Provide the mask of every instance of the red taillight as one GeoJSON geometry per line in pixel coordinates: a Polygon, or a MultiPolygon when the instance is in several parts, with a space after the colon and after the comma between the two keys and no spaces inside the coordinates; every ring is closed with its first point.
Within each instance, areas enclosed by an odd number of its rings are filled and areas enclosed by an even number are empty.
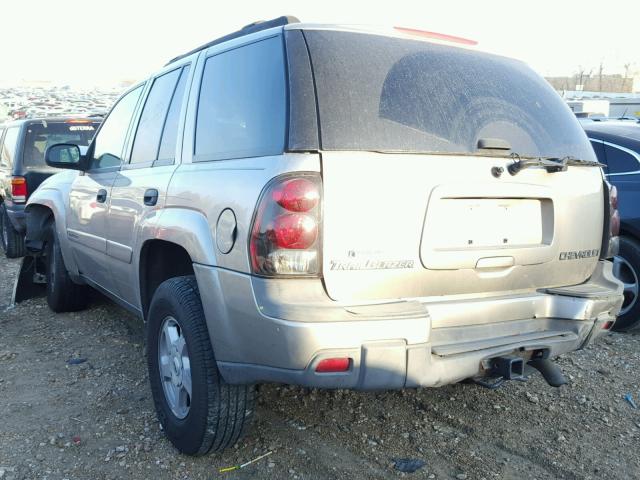
{"type": "Polygon", "coordinates": [[[274,189],[272,195],[274,201],[287,210],[294,212],[307,212],[314,208],[318,203],[320,194],[319,193],[318,186],[307,178],[295,178],[284,182],[274,189]]]}
{"type": "Polygon", "coordinates": [[[294,176],[280,177],[271,182],[260,198],[251,232],[250,247],[250,254],[253,273],[266,276],[285,275],[318,275],[320,270],[320,247],[319,230],[321,210],[321,180],[319,174],[307,173],[294,176]]]}
{"type": "Polygon", "coordinates": [[[613,321],[607,321],[602,325],[602,329],[606,330],[610,330],[614,323],[613,321]]]}
{"type": "Polygon", "coordinates": [[[333,373],[344,372],[348,370],[350,366],[350,359],[346,357],[341,358],[331,358],[320,361],[316,367],[315,371],[318,373],[333,373]]]}
{"type": "Polygon", "coordinates": [[[611,184],[610,189],[610,205],[613,210],[617,210],[618,206],[618,196],[617,187],[611,184]]]}
{"type": "Polygon", "coordinates": [[[616,187],[605,181],[604,188],[604,193],[605,211],[608,211],[609,218],[605,222],[601,255],[601,259],[610,259],[617,255],[619,247],[619,241],[618,236],[620,232],[621,224],[620,215],[618,209],[618,196],[616,187]]]}
{"type": "Polygon", "coordinates": [[[27,194],[27,185],[25,177],[15,176],[11,177],[12,196],[12,200],[17,203],[22,203],[26,202],[27,194]]]}
{"type": "Polygon", "coordinates": [[[313,245],[317,237],[317,223],[311,216],[304,214],[286,214],[278,216],[275,222],[274,232],[275,232],[277,246],[281,248],[290,249],[307,249],[313,245]]]}
{"type": "Polygon", "coordinates": [[[610,188],[609,203],[610,201],[610,233],[612,237],[618,236],[620,231],[620,217],[618,209],[618,199],[617,188],[613,184],[610,188]]]}

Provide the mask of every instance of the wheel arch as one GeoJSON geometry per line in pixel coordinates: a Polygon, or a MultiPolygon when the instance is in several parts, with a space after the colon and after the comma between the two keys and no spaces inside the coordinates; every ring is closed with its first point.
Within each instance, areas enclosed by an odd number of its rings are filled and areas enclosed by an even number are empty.
{"type": "Polygon", "coordinates": [[[193,260],[185,248],[177,243],[161,239],[149,239],[142,245],[139,257],[139,284],[140,300],[143,317],[146,319],[153,296],[158,287],[165,281],[171,278],[189,275],[194,275],[193,260]]]}
{"type": "Polygon", "coordinates": [[[65,203],[62,193],[56,189],[39,189],[31,196],[25,208],[27,227],[25,240],[28,252],[40,254],[45,246],[48,229],[52,222],[55,224],[56,231],[60,244],[61,252],[68,272],[76,280],[79,276],[78,269],[70,246],[66,228],[66,218],[65,203]]]}
{"type": "Polygon", "coordinates": [[[195,210],[180,208],[166,208],[156,216],[148,218],[145,224],[141,226],[139,246],[137,253],[137,265],[140,305],[145,320],[153,294],[162,281],[177,276],[194,274],[193,264],[216,265],[217,261],[214,248],[214,243],[209,223],[204,214],[195,210]]]}

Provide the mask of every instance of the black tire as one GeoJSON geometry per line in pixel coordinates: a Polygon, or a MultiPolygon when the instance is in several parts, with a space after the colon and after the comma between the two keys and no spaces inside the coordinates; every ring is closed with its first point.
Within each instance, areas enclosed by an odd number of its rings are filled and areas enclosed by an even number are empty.
{"type": "Polygon", "coordinates": [[[162,283],[154,294],[149,311],[147,329],[147,359],[151,389],[158,418],[169,440],[180,452],[190,455],[203,455],[209,452],[219,452],[235,444],[243,435],[250,425],[254,413],[255,389],[253,385],[230,385],[223,380],[217,368],[195,277],[185,276],[172,278],[162,283]],[[192,394],[186,416],[182,419],[175,415],[166,398],[160,371],[159,348],[163,325],[169,316],[177,323],[187,346],[192,386],[192,394]]]}
{"type": "Polygon", "coordinates": [[[625,264],[624,268],[621,271],[621,280],[628,284],[636,281],[636,290],[635,299],[628,290],[625,294],[625,301],[622,311],[627,310],[624,314],[620,315],[614,325],[613,329],[617,331],[630,331],[640,329],[640,299],[637,293],[638,283],[638,279],[640,279],[640,243],[633,238],[626,236],[620,236],[620,247],[618,256],[622,258],[625,264]]]}
{"type": "Polygon", "coordinates": [[[78,311],[86,308],[88,302],[89,286],[76,284],[70,277],[64,263],[55,229],[55,225],[51,225],[45,249],[45,253],[47,288],[46,287],[48,305],[56,313],[78,311]]]}
{"type": "Polygon", "coordinates": [[[0,204],[0,245],[7,258],[19,258],[25,256],[26,252],[23,235],[16,231],[8,216],[8,213],[4,204],[0,204]]]}

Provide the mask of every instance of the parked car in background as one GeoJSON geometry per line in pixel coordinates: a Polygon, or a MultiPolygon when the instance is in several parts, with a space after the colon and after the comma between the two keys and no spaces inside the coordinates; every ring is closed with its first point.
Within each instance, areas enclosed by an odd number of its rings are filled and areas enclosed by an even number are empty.
{"type": "Polygon", "coordinates": [[[70,170],[47,180],[28,202],[27,246],[47,267],[47,302],[54,311],[78,310],[86,305],[85,286],[95,287],[146,321],[147,364],[156,411],[165,434],[181,452],[196,455],[231,447],[246,430],[254,411],[254,383],[276,382],[322,388],[383,389],[445,385],[471,378],[490,387],[523,375],[525,363],[540,370],[551,386],[566,382],[551,358],[591,344],[612,326],[622,303],[622,284],[613,276],[610,258],[615,200],[583,130],[550,85],[521,62],[473,50],[468,40],[412,30],[303,24],[284,17],[251,25],[179,57],[119,98],[84,155],[72,142],[48,147],[47,163],[70,170]]]}
{"type": "Polygon", "coordinates": [[[0,246],[7,257],[12,258],[23,256],[25,252],[24,247],[25,219],[24,208],[29,197],[41,183],[45,179],[58,171],[46,165],[44,155],[47,148],[56,143],[72,142],[80,146],[88,146],[101,120],[82,118],[46,118],[14,121],[4,124],[4,131],[0,136],[0,246]]]}
{"type": "Polygon", "coordinates": [[[640,125],[636,120],[596,119],[598,120],[581,119],[582,124],[601,163],[608,165],[605,171],[608,181],[618,189],[618,203],[621,225],[619,253],[614,257],[614,274],[624,282],[624,292],[625,300],[614,329],[624,331],[640,328],[640,300],[639,296],[640,280],[640,125]]]}

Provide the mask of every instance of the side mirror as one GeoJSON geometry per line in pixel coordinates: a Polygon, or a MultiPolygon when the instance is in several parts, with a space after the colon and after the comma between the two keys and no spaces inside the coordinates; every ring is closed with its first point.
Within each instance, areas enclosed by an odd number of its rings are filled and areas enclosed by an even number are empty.
{"type": "Polygon", "coordinates": [[[56,144],[47,148],[45,154],[45,161],[48,166],[64,169],[80,170],[84,170],[83,156],[78,146],[74,144],[56,144]]]}

